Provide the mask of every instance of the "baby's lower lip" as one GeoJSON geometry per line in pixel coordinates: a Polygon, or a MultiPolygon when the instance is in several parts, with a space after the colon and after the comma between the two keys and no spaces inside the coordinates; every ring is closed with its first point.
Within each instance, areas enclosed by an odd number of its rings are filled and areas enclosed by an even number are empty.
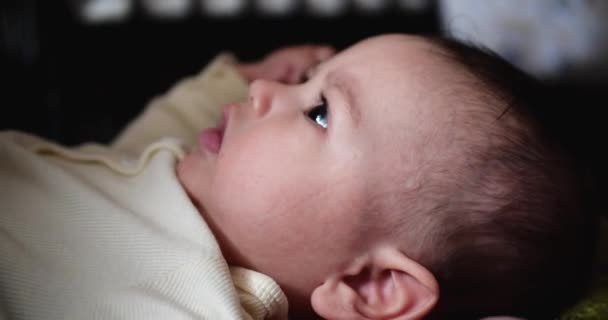
{"type": "Polygon", "coordinates": [[[219,153],[223,140],[224,134],[226,130],[228,123],[230,115],[231,110],[237,106],[233,104],[231,105],[227,105],[223,107],[222,114],[220,120],[215,128],[209,128],[205,129],[200,133],[199,138],[199,143],[200,147],[205,149],[215,154],[219,153]]]}
{"type": "Polygon", "coordinates": [[[199,136],[199,146],[204,149],[213,153],[218,154],[220,149],[222,140],[222,133],[223,135],[222,129],[216,128],[207,128],[202,131],[199,136]]]}

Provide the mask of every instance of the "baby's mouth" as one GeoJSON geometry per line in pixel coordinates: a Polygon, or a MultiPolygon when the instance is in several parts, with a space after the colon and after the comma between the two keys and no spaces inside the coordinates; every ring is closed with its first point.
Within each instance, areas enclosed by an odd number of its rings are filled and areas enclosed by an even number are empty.
{"type": "Polygon", "coordinates": [[[225,131],[227,126],[229,114],[229,107],[227,106],[223,108],[223,111],[219,121],[216,127],[207,128],[202,131],[199,136],[199,147],[215,154],[219,154],[223,140],[225,131]]]}

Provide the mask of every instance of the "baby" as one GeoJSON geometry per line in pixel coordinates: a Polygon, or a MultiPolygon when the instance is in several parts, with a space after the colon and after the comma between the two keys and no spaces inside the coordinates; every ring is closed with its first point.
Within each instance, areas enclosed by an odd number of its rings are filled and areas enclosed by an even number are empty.
{"type": "Polygon", "coordinates": [[[477,49],[442,39],[392,34],[368,38],[333,56],[329,48],[309,46],[284,49],[255,64],[239,64],[229,55],[220,56],[198,76],[184,80],[150,106],[109,148],[89,143],[70,150],[27,134],[4,132],[0,146],[1,205],[0,303],[6,318],[49,318],[278,319],[290,318],[365,319],[473,319],[488,316],[510,315],[550,319],[582,291],[590,265],[593,239],[592,225],[584,210],[584,195],[575,164],[546,130],[536,110],[542,102],[532,81],[498,58],[477,49]]]}

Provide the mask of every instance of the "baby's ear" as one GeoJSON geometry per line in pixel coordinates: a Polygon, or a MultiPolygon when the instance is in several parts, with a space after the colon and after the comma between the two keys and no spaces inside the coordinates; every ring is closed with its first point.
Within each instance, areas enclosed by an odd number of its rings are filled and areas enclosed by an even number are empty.
{"type": "Polygon", "coordinates": [[[380,248],[361,259],[357,259],[349,268],[331,276],[322,284],[314,290],[311,299],[312,307],[321,317],[329,319],[420,319],[430,312],[437,302],[439,295],[439,290],[437,282],[433,275],[424,267],[408,257],[400,251],[392,248],[380,248]]]}

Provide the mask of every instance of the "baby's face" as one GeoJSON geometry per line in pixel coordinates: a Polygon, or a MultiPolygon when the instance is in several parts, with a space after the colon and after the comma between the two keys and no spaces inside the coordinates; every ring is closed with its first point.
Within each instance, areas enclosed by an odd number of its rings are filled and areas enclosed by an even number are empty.
{"type": "Polygon", "coordinates": [[[263,272],[277,280],[291,299],[306,301],[311,290],[322,282],[325,275],[342,267],[344,263],[381,239],[384,234],[383,224],[390,223],[385,214],[397,207],[394,203],[402,191],[415,185],[418,150],[431,144],[444,114],[433,106],[437,101],[430,92],[440,87],[445,71],[438,58],[430,58],[430,45],[420,39],[394,35],[368,39],[342,52],[319,66],[307,83],[288,85],[259,80],[251,84],[248,102],[226,107],[227,123],[220,149],[217,154],[203,144],[178,165],[178,175],[216,235],[229,262],[263,272]]]}

